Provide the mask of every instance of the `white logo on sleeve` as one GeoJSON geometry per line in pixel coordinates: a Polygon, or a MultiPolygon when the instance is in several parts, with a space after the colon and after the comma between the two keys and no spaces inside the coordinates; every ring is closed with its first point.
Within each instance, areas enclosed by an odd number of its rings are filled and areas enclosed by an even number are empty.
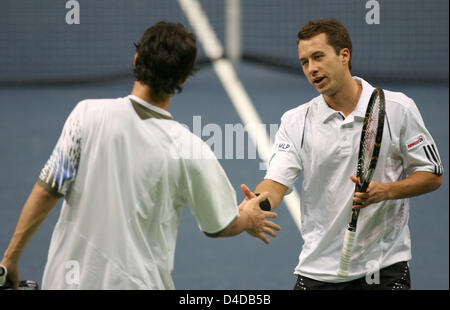
{"type": "Polygon", "coordinates": [[[278,150],[276,151],[281,151],[285,152],[289,151],[292,145],[290,144],[292,143],[284,142],[280,142],[279,144],[278,142],[276,149],[278,150]]]}

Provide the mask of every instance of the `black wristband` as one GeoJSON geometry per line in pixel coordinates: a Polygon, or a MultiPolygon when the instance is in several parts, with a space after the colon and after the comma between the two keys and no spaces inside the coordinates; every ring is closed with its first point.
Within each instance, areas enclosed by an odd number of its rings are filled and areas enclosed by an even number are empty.
{"type": "MultiPolygon", "coordinates": [[[[271,207],[270,203],[268,199],[263,200],[265,201],[260,202],[260,208],[264,211],[271,211],[271,207]]],[[[259,193],[255,193],[256,196],[258,196],[261,194],[259,193]]]]}

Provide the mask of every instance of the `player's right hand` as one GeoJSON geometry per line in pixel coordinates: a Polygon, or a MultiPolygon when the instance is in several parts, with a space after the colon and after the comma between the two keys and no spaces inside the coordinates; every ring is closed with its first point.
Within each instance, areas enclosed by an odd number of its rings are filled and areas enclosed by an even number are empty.
{"type": "Polygon", "coordinates": [[[267,219],[270,218],[277,218],[277,213],[270,211],[265,211],[261,210],[259,204],[266,199],[269,193],[265,192],[256,197],[255,193],[251,193],[254,197],[250,199],[247,197],[239,207],[241,212],[245,212],[249,219],[249,228],[245,230],[251,235],[255,237],[260,239],[268,245],[270,241],[267,235],[274,237],[278,236],[275,231],[279,231],[281,226],[267,219]]]}

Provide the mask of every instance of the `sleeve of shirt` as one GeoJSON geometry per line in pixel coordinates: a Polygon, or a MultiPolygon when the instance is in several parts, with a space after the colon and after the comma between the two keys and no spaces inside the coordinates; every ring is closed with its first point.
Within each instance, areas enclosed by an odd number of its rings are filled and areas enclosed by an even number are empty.
{"type": "Polygon", "coordinates": [[[402,123],[402,129],[400,137],[401,150],[404,155],[404,163],[406,174],[409,175],[417,171],[421,171],[430,172],[439,175],[443,175],[443,166],[441,162],[437,147],[431,135],[426,128],[416,104],[410,98],[411,102],[405,112],[404,120],[402,123]]]}
{"type": "Polygon", "coordinates": [[[67,194],[75,179],[79,162],[81,152],[82,132],[82,119],[80,102],[70,114],[65,123],[62,132],[52,153],[41,172],[38,181],[39,184],[45,188],[51,193],[57,197],[61,197],[67,194]]]}
{"type": "Polygon", "coordinates": [[[272,151],[267,172],[264,179],[269,179],[285,185],[288,189],[286,195],[293,191],[294,182],[295,183],[302,168],[302,162],[299,153],[298,147],[295,142],[295,138],[288,132],[296,129],[289,128],[288,120],[286,118],[282,117],[280,126],[275,137],[274,143],[272,147],[272,151]]]}
{"type": "Polygon", "coordinates": [[[186,160],[188,164],[188,174],[186,180],[186,193],[187,203],[198,223],[201,230],[206,233],[211,234],[215,234],[222,231],[230,225],[238,215],[236,193],[231,184],[225,172],[216,157],[207,144],[197,137],[195,137],[192,147],[196,150],[193,157],[186,160]]]}

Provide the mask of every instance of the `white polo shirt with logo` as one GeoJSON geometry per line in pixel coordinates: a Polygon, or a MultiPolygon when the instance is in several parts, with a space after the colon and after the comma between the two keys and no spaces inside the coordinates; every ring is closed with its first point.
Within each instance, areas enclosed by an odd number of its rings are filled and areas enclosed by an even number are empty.
{"type": "MultiPolygon", "coordinates": [[[[362,93],[354,111],[346,117],[328,106],[321,95],[298,107],[288,111],[282,116],[280,127],[277,133],[268,170],[265,178],[273,180],[287,186],[289,194],[302,170],[303,176],[301,187],[301,233],[304,243],[295,273],[320,281],[331,282],[343,282],[363,277],[375,267],[383,268],[401,261],[409,261],[411,257],[411,245],[408,225],[409,209],[409,199],[383,201],[361,209],[358,221],[357,234],[348,277],[341,277],[337,275],[345,231],[350,217],[355,186],[348,176],[356,174],[357,159],[361,130],[366,108],[374,87],[362,79],[354,76],[356,81],[362,85],[362,93]]],[[[440,175],[443,171],[437,148],[432,137],[426,128],[415,102],[402,93],[385,90],[386,117],[380,154],[373,181],[384,183],[393,182],[403,179],[417,171],[425,171],[440,175]]]]}
{"type": "Polygon", "coordinates": [[[202,231],[213,234],[224,230],[238,216],[235,192],[225,173],[208,145],[172,118],[168,112],[131,95],[123,98],[81,101],[67,119],[61,135],[51,156],[41,173],[38,183],[57,196],[65,196],[59,219],[53,233],[42,283],[43,289],[173,289],[174,285],[171,277],[179,221],[183,204],[189,206],[202,231]]]}

